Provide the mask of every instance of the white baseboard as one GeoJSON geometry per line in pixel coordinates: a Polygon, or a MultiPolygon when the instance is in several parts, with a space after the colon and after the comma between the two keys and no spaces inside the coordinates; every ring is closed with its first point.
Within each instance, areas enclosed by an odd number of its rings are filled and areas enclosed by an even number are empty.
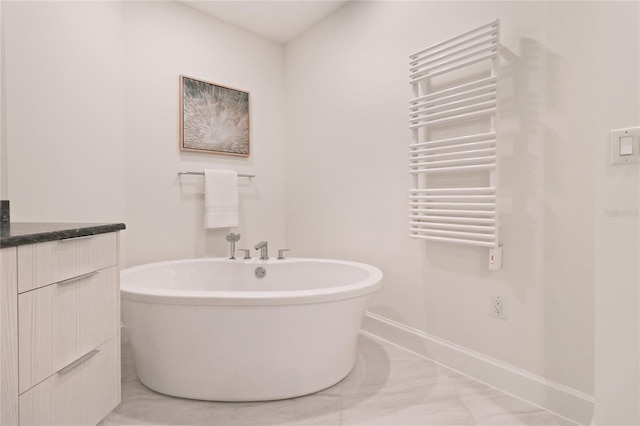
{"type": "Polygon", "coordinates": [[[594,409],[594,397],[498,360],[412,328],[372,313],[367,312],[362,325],[363,331],[367,332],[478,380],[583,425],[591,425],[594,409]]]}

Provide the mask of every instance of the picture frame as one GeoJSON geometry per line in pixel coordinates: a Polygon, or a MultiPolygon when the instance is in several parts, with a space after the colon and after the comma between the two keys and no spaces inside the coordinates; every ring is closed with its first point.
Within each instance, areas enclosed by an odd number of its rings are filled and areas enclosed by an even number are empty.
{"type": "Polygon", "coordinates": [[[180,151],[187,151],[246,157],[250,157],[250,137],[249,92],[191,77],[180,75],[180,151]]]}

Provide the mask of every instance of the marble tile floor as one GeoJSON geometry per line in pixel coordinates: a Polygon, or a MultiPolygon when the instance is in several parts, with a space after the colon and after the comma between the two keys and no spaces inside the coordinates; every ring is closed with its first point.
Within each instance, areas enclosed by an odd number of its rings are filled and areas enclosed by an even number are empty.
{"type": "Polygon", "coordinates": [[[181,399],[159,394],[147,388],[137,379],[129,351],[123,350],[122,403],[101,422],[98,426],[135,425],[219,425],[223,426],[276,425],[378,425],[393,426],[418,425],[575,425],[572,422],[437,364],[370,335],[362,334],[359,339],[356,366],[346,378],[332,387],[311,395],[281,401],[224,403],[181,399]]]}

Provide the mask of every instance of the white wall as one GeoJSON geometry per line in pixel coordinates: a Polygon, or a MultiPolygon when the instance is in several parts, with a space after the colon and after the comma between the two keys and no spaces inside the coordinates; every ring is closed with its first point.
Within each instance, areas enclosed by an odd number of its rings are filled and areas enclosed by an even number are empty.
{"type": "Polygon", "coordinates": [[[4,200],[8,199],[8,179],[6,149],[6,138],[5,136],[6,128],[5,124],[6,120],[5,115],[6,110],[5,105],[5,79],[6,75],[4,53],[4,37],[5,27],[3,22],[4,20],[2,12],[2,2],[0,2],[0,94],[2,94],[0,97],[0,199],[4,200]]]}
{"type": "MultiPolygon", "coordinates": [[[[608,133],[600,132],[598,141],[595,168],[597,175],[595,221],[596,229],[595,248],[596,252],[595,285],[595,391],[596,400],[595,425],[619,425],[640,424],[640,212],[640,171],[638,166],[610,166],[607,159],[610,149],[608,133]]],[[[603,25],[595,30],[601,35],[598,49],[601,53],[601,72],[613,81],[621,81],[625,84],[604,84],[594,88],[602,105],[611,106],[616,104],[616,108],[601,108],[599,117],[594,118],[603,126],[614,128],[640,127],[640,79],[638,70],[637,45],[640,35],[637,19],[640,9],[637,2],[635,6],[636,25],[603,25]],[[636,40],[635,57],[629,45],[624,43],[604,45],[609,36],[621,40],[636,40]],[[624,64],[634,69],[635,75],[631,78],[625,66],[612,66],[612,64],[624,64]],[[636,59],[620,62],[620,58],[631,57],[636,59]]],[[[634,13],[621,5],[600,8],[599,15],[604,23],[618,21],[621,15],[634,13]]]]}
{"type": "Polygon", "coordinates": [[[168,259],[227,255],[226,229],[204,231],[202,177],[192,176],[178,178],[177,171],[200,171],[206,168],[232,168],[241,173],[256,174],[255,180],[240,179],[240,227],[233,230],[243,235],[238,247],[251,247],[261,240],[269,240],[273,250],[284,246],[284,47],[212,18],[177,2],[3,2],[5,31],[8,189],[13,221],[78,222],[125,222],[128,230],[122,234],[123,266],[168,259]],[[250,91],[251,157],[245,158],[178,151],[179,78],[182,74],[250,91]]]}
{"type": "Polygon", "coordinates": [[[11,221],[84,222],[121,222],[125,217],[124,134],[124,119],[122,6],[115,2],[3,2],[4,44],[6,90],[3,94],[6,119],[6,160],[8,169],[7,195],[11,202],[11,221]]]}
{"type": "Polygon", "coordinates": [[[287,242],[298,255],[354,259],[380,266],[386,277],[369,308],[373,313],[536,374],[547,380],[589,395],[594,393],[594,271],[595,183],[600,176],[594,166],[610,129],[638,116],[638,104],[612,101],[625,92],[637,98],[638,54],[638,3],[536,2],[352,2],[287,46],[287,242]],[[501,216],[504,265],[502,271],[488,272],[486,250],[412,240],[407,237],[408,142],[407,107],[410,94],[407,65],[410,53],[499,17],[502,42],[519,59],[503,62],[500,179],[501,216]],[[509,316],[507,322],[489,317],[489,296],[498,294],[508,298],[509,316]],[[602,61],[608,45],[626,51],[625,66],[602,61]],[[614,20],[619,31],[605,31],[614,20]]]}
{"type": "Polygon", "coordinates": [[[251,248],[261,240],[268,240],[272,250],[284,247],[284,50],[282,46],[207,16],[180,3],[172,2],[127,2],[124,7],[126,122],[126,185],[128,265],[168,259],[228,255],[228,245],[224,238],[229,229],[205,231],[203,215],[203,178],[195,176],[177,177],[177,171],[200,171],[206,168],[229,168],[256,175],[254,180],[240,179],[240,227],[233,230],[243,236],[237,247],[251,248]],[[251,156],[247,158],[180,152],[178,148],[179,80],[180,74],[250,91],[251,156]]]}

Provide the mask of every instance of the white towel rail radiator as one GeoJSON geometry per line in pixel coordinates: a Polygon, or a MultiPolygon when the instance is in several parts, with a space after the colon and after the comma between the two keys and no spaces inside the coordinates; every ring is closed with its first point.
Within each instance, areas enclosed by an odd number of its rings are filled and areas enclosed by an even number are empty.
{"type": "Polygon", "coordinates": [[[412,177],[412,188],[409,192],[409,237],[491,248],[499,247],[496,199],[498,162],[496,125],[498,108],[497,88],[500,47],[499,36],[499,20],[491,22],[420,51],[410,56],[409,67],[413,98],[409,103],[409,125],[412,135],[409,152],[409,171],[412,177]],[[478,133],[468,129],[476,127],[464,125],[472,120],[483,124],[483,131],[478,133]],[[445,185],[433,175],[441,175],[445,180],[454,176],[457,186],[445,185]],[[434,77],[444,78],[455,78],[454,83],[436,85],[434,77]],[[434,137],[444,126],[447,137],[434,137]],[[486,186],[477,185],[478,180],[486,182],[486,186]]]}

